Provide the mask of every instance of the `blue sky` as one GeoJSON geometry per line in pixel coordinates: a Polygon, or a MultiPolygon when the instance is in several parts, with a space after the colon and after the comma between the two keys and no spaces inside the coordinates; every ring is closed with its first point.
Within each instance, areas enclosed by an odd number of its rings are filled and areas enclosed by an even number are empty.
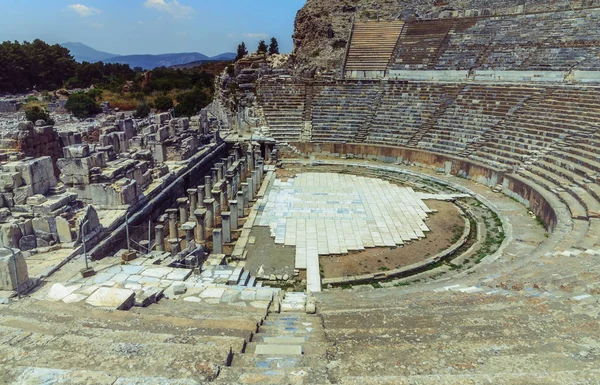
{"type": "Polygon", "coordinates": [[[239,42],[244,41],[251,50],[255,50],[259,39],[269,40],[271,36],[278,38],[281,52],[291,52],[293,47],[291,38],[296,12],[305,4],[307,0],[226,0],[45,0],[0,0],[0,41],[10,40],[29,41],[39,38],[49,43],[80,42],[99,50],[117,54],[154,54],[184,52],[200,52],[210,56],[226,52],[235,52],[239,42]]]}

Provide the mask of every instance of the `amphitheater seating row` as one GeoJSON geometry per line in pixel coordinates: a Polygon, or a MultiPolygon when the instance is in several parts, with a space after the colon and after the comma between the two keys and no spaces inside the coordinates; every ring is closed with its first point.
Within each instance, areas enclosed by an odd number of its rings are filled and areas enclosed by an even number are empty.
{"type": "Polygon", "coordinates": [[[306,87],[304,84],[290,83],[262,83],[258,90],[258,96],[262,106],[265,117],[270,129],[271,134],[275,139],[283,141],[290,141],[299,140],[303,126],[303,114],[305,107],[305,99],[306,87]]]}
{"type": "Polygon", "coordinates": [[[388,65],[404,23],[401,21],[372,21],[368,22],[356,22],[353,27],[352,38],[346,61],[346,71],[385,71],[388,65]]]}

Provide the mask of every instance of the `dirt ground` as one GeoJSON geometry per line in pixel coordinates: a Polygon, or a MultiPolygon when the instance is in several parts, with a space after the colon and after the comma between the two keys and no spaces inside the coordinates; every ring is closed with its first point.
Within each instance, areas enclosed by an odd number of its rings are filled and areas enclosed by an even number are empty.
{"type": "Polygon", "coordinates": [[[436,254],[452,245],[462,233],[464,229],[464,223],[455,206],[451,202],[433,201],[424,201],[430,208],[439,211],[430,215],[426,222],[431,232],[426,233],[426,238],[395,248],[373,248],[363,251],[340,256],[325,256],[320,258],[323,279],[380,272],[398,268],[418,262],[436,254]]]}
{"type": "MultiPolygon", "coordinates": [[[[320,258],[322,278],[331,278],[380,272],[394,269],[418,262],[436,254],[452,245],[462,234],[464,227],[463,220],[453,203],[429,200],[425,202],[429,207],[437,212],[431,214],[425,222],[431,231],[426,234],[426,238],[395,248],[374,248],[339,256],[328,256],[320,258]]],[[[264,274],[291,274],[294,268],[295,252],[295,247],[286,247],[279,245],[275,245],[267,227],[255,227],[251,234],[256,237],[256,244],[248,246],[248,255],[246,268],[255,275],[262,266],[264,274]]],[[[296,169],[277,170],[278,178],[285,180],[289,177],[293,177],[299,172],[309,171],[296,169]]]]}

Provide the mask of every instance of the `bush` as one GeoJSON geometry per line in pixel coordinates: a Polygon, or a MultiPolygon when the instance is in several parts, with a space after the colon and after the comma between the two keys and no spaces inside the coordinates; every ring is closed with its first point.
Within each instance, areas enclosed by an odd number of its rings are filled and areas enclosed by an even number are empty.
{"type": "Polygon", "coordinates": [[[25,111],[26,118],[27,120],[35,123],[38,120],[44,120],[47,125],[54,125],[55,123],[53,119],[50,116],[48,111],[37,106],[32,106],[34,107],[27,108],[25,111]]]}
{"type": "Polygon", "coordinates": [[[102,90],[95,88],[93,89],[89,89],[91,90],[87,91],[87,95],[94,99],[95,100],[97,100],[101,98],[103,93],[102,90]]]}
{"type": "Polygon", "coordinates": [[[173,108],[173,101],[170,97],[165,95],[161,95],[156,98],[154,102],[154,105],[156,109],[162,112],[167,111],[172,108],[173,108]]]}
{"type": "Polygon", "coordinates": [[[186,116],[190,117],[198,114],[201,109],[205,107],[210,103],[210,99],[202,90],[195,88],[194,90],[177,95],[177,100],[179,104],[175,108],[175,116],[179,117],[186,116]]]}
{"type": "Polygon", "coordinates": [[[71,95],[67,101],[65,108],[71,112],[75,117],[82,119],[89,117],[89,116],[100,112],[101,110],[99,106],[92,97],[91,97],[86,93],[82,92],[78,92],[71,95]]]}
{"type": "Polygon", "coordinates": [[[143,102],[139,103],[135,112],[134,115],[136,118],[141,119],[146,118],[150,114],[151,110],[150,106],[147,103],[143,102]]]}

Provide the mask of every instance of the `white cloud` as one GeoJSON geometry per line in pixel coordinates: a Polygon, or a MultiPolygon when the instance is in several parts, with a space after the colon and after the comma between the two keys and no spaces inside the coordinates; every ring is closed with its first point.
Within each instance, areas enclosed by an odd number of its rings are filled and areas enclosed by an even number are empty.
{"type": "Polygon", "coordinates": [[[66,7],[69,9],[75,12],[80,16],[83,17],[87,17],[97,13],[100,13],[100,11],[94,8],[89,7],[82,4],[73,4],[66,7]]]}
{"type": "Polygon", "coordinates": [[[261,33],[245,33],[240,36],[247,38],[256,38],[265,39],[269,37],[267,34],[261,33]]]}
{"type": "Polygon", "coordinates": [[[177,18],[186,18],[191,16],[195,12],[193,8],[185,5],[183,5],[176,0],[169,1],[167,0],[146,0],[144,6],[148,8],[152,8],[160,11],[168,13],[177,18]]]}

